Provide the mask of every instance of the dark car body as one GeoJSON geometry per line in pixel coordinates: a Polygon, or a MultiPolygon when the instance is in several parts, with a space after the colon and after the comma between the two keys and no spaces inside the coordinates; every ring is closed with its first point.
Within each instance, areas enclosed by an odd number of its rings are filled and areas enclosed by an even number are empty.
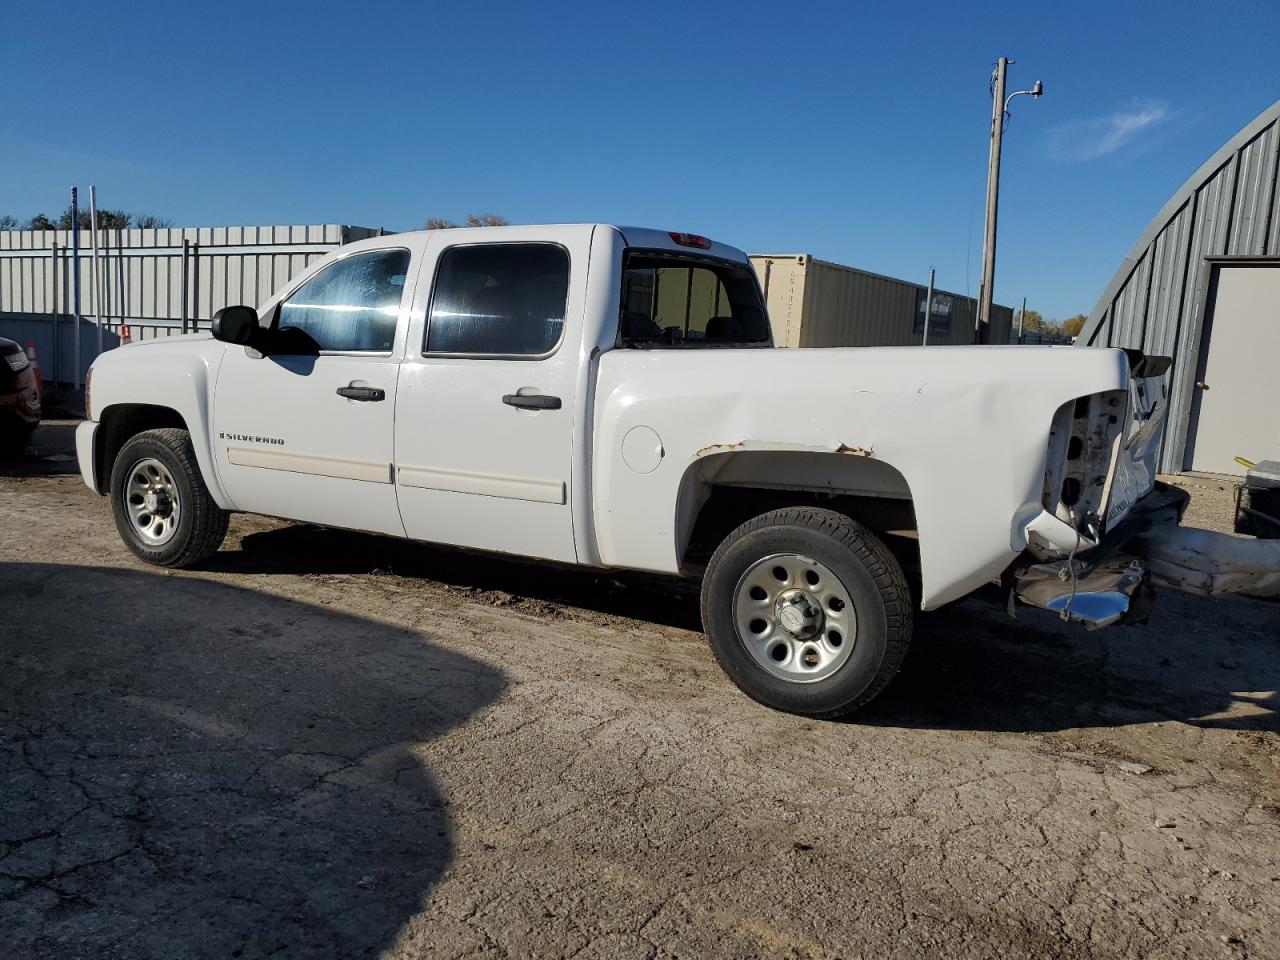
{"type": "Polygon", "coordinates": [[[40,421],[41,411],[41,389],[35,370],[19,343],[0,337],[0,453],[17,453],[23,450],[40,421]]]}

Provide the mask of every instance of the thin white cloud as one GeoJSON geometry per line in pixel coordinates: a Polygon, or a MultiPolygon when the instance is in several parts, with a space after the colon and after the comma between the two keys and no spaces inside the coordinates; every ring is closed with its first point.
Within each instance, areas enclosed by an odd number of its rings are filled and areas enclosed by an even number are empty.
{"type": "Polygon", "coordinates": [[[1140,134],[1169,120],[1173,115],[1166,102],[1158,100],[1133,100],[1120,109],[1108,114],[1068,121],[1050,128],[1048,132],[1050,156],[1058,162],[1079,162],[1098,158],[1114,153],[1134,141],[1140,134]]]}

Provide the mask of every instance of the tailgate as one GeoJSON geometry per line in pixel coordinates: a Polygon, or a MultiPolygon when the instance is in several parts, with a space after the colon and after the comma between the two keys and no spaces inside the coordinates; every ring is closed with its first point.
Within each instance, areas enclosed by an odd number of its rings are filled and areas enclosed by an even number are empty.
{"type": "Polygon", "coordinates": [[[1104,495],[1105,512],[1104,529],[1110,530],[1126,517],[1135,505],[1155,487],[1159,447],[1168,411],[1168,389],[1165,376],[1171,365],[1170,357],[1146,357],[1137,350],[1125,350],[1130,360],[1131,377],[1127,427],[1116,439],[1116,448],[1104,495]]]}

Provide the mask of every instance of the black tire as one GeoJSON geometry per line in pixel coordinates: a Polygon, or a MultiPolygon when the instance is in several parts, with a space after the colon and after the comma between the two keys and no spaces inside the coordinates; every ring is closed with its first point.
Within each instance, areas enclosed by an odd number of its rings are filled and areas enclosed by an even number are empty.
{"type": "Polygon", "coordinates": [[[754,518],[730,533],[713,554],[703,581],[701,597],[702,620],[714,657],[740,690],[762,704],[786,712],[827,719],[848,715],[870,701],[886,686],[900,668],[908,648],[912,629],[911,590],[896,558],[875,535],[845,515],[826,509],[800,507],[776,510],[754,518]],[[734,593],[747,571],[764,558],[782,554],[794,554],[817,561],[835,574],[853,604],[856,617],[856,639],[845,660],[829,676],[807,682],[778,678],[754,658],[735,626],[734,593]]]}
{"type": "Polygon", "coordinates": [[[110,493],[113,514],[121,539],[136,556],[150,564],[179,568],[198,564],[216,552],[225,538],[230,515],[215,503],[201,475],[189,434],[185,429],[163,428],[139,433],[127,441],[116,457],[111,474],[110,493]],[[127,485],[135,466],[149,458],[159,461],[172,477],[181,507],[172,538],[159,546],[149,543],[134,525],[127,504],[127,485]]]}

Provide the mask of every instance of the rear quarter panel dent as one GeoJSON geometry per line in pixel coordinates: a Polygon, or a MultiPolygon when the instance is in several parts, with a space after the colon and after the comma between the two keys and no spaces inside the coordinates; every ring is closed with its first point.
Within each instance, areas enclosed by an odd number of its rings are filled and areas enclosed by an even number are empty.
{"type": "Polygon", "coordinates": [[[901,476],[912,498],[919,530],[924,606],[927,610],[963,596],[998,574],[1016,557],[1014,524],[1041,497],[1049,424],[1056,408],[1069,397],[1117,387],[1127,381],[1122,353],[1027,347],[954,347],[781,350],[611,351],[601,357],[595,421],[597,476],[593,499],[601,561],[609,565],[678,572],[681,530],[698,507],[697,485],[685,479],[696,462],[709,457],[710,480],[727,467],[714,461],[740,451],[842,454],[821,462],[882,463],[901,476]],[[630,472],[620,457],[620,440],[631,427],[644,424],[661,436],[666,457],[652,474],[630,472]]]}

